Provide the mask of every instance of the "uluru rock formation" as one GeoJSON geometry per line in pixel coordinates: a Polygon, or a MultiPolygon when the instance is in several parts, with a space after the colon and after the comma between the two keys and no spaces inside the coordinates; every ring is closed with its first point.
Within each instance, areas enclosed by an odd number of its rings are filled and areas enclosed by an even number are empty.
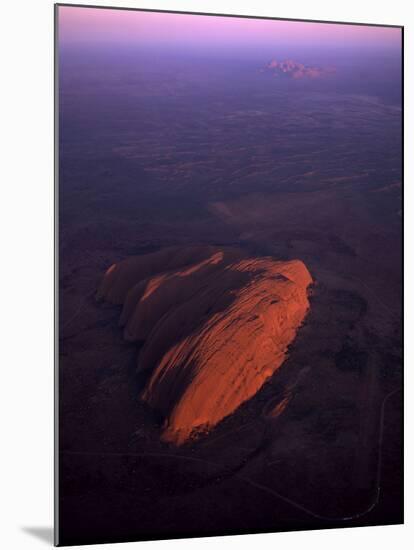
{"type": "Polygon", "coordinates": [[[145,341],[138,358],[138,370],[149,370],[149,379],[142,395],[143,400],[162,413],[165,419],[162,436],[164,440],[180,445],[197,433],[207,431],[233,412],[244,402],[252,397],[283,363],[289,346],[306,315],[309,305],[306,288],[313,280],[302,261],[276,261],[269,257],[247,257],[239,248],[200,247],[173,247],[151,254],[130,258],[110,267],[106,273],[96,297],[123,306],[120,323],[124,328],[124,337],[129,341],[145,341]]]}

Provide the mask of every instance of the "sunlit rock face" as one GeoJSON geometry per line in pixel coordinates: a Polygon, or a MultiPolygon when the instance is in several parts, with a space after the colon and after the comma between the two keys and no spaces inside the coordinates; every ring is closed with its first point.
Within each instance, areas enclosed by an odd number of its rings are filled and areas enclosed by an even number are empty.
{"type": "Polygon", "coordinates": [[[138,370],[150,370],[150,376],[141,398],[165,416],[162,439],[180,445],[199,432],[206,432],[252,397],[283,363],[289,346],[305,317],[309,307],[307,288],[312,279],[305,265],[299,260],[282,262],[266,257],[261,258],[247,257],[239,248],[189,247],[185,248],[171,248],[147,255],[127,259],[109,268],[98,291],[98,298],[123,306],[120,322],[124,329],[124,338],[129,341],[146,341],[138,357],[138,370]]]}

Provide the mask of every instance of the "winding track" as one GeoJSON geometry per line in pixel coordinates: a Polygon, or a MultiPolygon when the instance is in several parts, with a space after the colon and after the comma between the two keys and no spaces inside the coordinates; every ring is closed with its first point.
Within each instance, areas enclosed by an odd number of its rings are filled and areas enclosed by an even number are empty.
{"type": "MultiPolygon", "coordinates": [[[[360,512],[348,516],[338,517],[331,517],[322,515],[283,495],[276,491],[237,472],[233,476],[250,485],[271,495],[316,519],[331,522],[349,521],[357,519],[364,516],[373,510],[379,501],[381,490],[382,454],[385,410],[386,404],[393,395],[401,391],[399,388],[388,393],[384,398],[381,405],[378,446],[378,458],[377,465],[375,494],[371,504],[365,509],[360,512]]],[[[180,454],[147,452],[140,453],[118,452],[99,452],[77,451],[60,451],[60,454],[73,455],[81,455],[119,457],[129,456],[144,457],[171,458],[188,461],[202,463],[215,466],[224,466],[218,462],[208,460],[180,454]]]]}
{"type": "MultiPolygon", "coordinates": [[[[375,494],[371,504],[365,509],[359,512],[349,516],[337,517],[330,517],[319,514],[272,489],[245,476],[236,471],[233,475],[237,478],[260,490],[272,495],[295,508],[300,510],[317,519],[330,522],[349,521],[357,519],[364,516],[373,510],[379,501],[381,490],[381,476],[383,437],[385,413],[385,407],[388,400],[395,394],[402,390],[399,388],[388,393],[383,399],[381,406],[379,431],[378,446],[378,453],[375,494]]],[[[224,466],[221,463],[185,455],[172,453],[151,453],[103,452],[73,451],[60,451],[60,454],[78,455],[109,456],[119,457],[124,456],[168,458],[172,458],[218,466],[224,466]]],[[[61,328],[61,331],[68,327],[81,312],[86,305],[89,298],[95,294],[95,289],[86,295],[75,312],[61,328]]],[[[262,410],[262,418],[269,418],[269,414],[271,410],[269,403],[272,405],[275,399],[273,396],[270,401],[265,404],[262,410]]],[[[301,376],[302,370],[298,376],[297,380],[289,388],[289,394],[295,388],[301,376]]],[[[389,309],[375,294],[374,296],[380,305],[390,313],[389,309]]],[[[222,434],[215,439],[205,444],[206,446],[227,434],[222,434]]],[[[249,422],[237,429],[241,430],[254,422],[249,422]]]]}

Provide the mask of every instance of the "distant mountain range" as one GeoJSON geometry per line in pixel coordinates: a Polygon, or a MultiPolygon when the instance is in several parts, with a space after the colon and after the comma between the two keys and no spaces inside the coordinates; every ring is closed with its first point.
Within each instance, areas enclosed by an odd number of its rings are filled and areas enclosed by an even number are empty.
{"type": "Polygon", "coordinates": [[[279,77],[297,79],[308,78],[313,79],[318,78],[326,74],[335,72],[335,68],[331,67],[327,68],[312,66],[308,66],[302,63],[299,63],[290,59],[284,60],[279,62],[275,58],[266,65],[266,69],[274,74],[274,76],[279,77]]]}

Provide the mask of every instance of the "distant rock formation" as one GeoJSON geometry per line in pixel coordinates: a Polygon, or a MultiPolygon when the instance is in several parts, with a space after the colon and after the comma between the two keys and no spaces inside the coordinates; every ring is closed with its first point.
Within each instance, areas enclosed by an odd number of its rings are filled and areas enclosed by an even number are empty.
{"type": "Polygon", "coordinates": [[[165,419],[162,436],[164,440],[180,445],[194,435],[207,431],[233,412],[244,402],[252,397],[283,363],[289,346],[306,315],[309,305],[306,288],[313,281],[305,265],[299,260],[280,262],[268,257],[260,258],[247,257],[238,248],[197,247],[167,249],[147,255],[129,258],[108,268],[96,297],[123,306],[120,323],[124,328],[124,338],[129,341],[146,341],[138,357],[138,370],[150,369],[150,377],[141,398],[162,413],[165,419]]]}
{"type": "Polygon", "coordinates": [[[334,72],[334,68],[324,68],[308,66],[289,59],[279,62],[274,59],[267,64],[266,69],[274,74],[274,76],[296,79],[308,78],[313,79],[318,78],[325,74],[334,72]]]}

